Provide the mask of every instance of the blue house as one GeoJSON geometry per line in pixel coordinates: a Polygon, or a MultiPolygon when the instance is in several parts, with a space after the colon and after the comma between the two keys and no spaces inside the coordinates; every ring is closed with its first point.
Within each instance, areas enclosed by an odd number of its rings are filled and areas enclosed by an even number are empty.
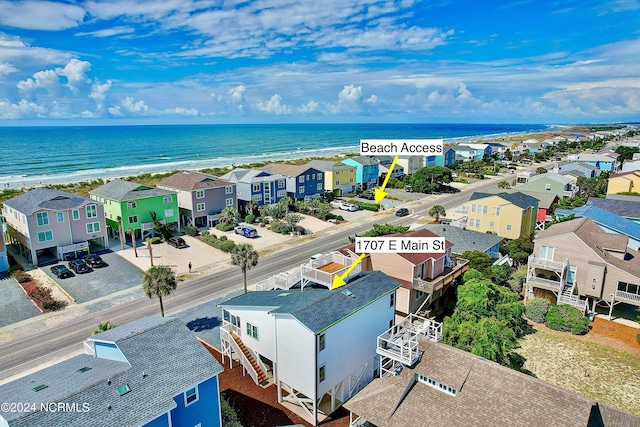
{"type": "Polygon", "coordinates": [[[277,174],[273,174],[264,170],[257,170],[241,168],[237,168],[219,178],[236,183],[236,193],[239,206],[245,206],[249,200],[255,200],[259,206],[274,204],[283,198],[287,196],[286,176],[277,174]]]}
{"type": "Polygon", "coordinates": [[[356,156],[343,160],[342,163],[356,167],[356,182],[359,189],[364,190],[372,188],[376,185],[379,175],[379,164],[376,160],[366,156],[356,156]]]}
{"type": "Polygon", "coordinates": [[[568,158],[569,161],[577,161],[586,163],[593,166],[602,171],[618,171],[619,165],[617,159],[608,155],[602,154],[596,154],[583,153],[575,155],[569,155],[568,158]]]}
{"type": "Polygon", "coordinates": [[[608,233],[626,235],[628,238],[627,246],[636,251],[640,250],[640,224],[629,219],[625,218],[593,205],[585,205],[571,210],[567,209],[556,209],[555,214],[557,217],[562,218],[573,214],[577,218],[582,218],[586,217],[592,220],[602,229],[608,233]]]}
{"type": "Polygon", "coordinates": [[[0,395],[16,402],[28,402],[34,405],[35,411],[21,412],[7,412],[0,410],[0,425],[14,427],[41,426],[145,426],[149,427],[180,426],[222,427],[218,376],[224,369],[181,321],[175,318],[146,317],[90,337],[84,343],[84,353],[0,386],[0,395]],[[65,410],[59,410],[59,405],[64,405],[65,410]]]}
{"type": "Polygon", "coordinates": [[[295,200],[307,200],[319,197],[325,193],[324,180],[324,173],[318,169],[305,165],[298,165],[274,163],[269,163],[262,169],[273,174],[281,175],[286,177],[286,188],[288,196],[295,200]]]}
{"type": "Polygon", "coordinates": [[[429,156],[425,156],[425,165],[423,165],[427,167],[434,166],[445,166],[445,156],[443,155],[431,155],[429,156]]]}
{"type": "Polygon", "coordinates": [[[454,148],[452,147],[448,147],[444,148],[443,156],[444,160],[444,166],[447,167],[456,163],[457,163],[456,158],[456,153],[454,148]]]}

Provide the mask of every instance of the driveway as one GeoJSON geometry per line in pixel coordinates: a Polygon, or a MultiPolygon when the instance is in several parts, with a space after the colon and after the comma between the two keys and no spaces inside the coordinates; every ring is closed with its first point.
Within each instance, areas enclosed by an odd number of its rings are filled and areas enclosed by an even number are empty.
{"type": "Polygon", "coordinates": [[[108,266],[94,269],[88,273],[76,274],[72,277],[63,279],[59,279],[53,275],[50,270],[50,266],[41,268],[48,276],[68,293],[74,299],[76,303],[81,303],[85,302],[140,285],[142,282],[142,270],[127,261],[113,252],[110,251],[99,254],[108,266]]]}
{"type": "Polygon", "coordinates": [[[0,274],[0,295],[3,295],[0,299],[0,327],[21,321],[37,315],[41,314],[40,310],[28,299],[25,293],[17,281],[5,274],[0,274]]]}

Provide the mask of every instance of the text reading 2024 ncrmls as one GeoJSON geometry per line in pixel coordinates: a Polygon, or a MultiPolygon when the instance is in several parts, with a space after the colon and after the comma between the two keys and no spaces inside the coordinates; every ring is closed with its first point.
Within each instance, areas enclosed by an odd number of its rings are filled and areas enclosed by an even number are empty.
{"type": "Polygon", "coordinates": [[[443,139],[421,139],[412,140],[392,139],[388,140],[378,139],[362,139],[360,142],[360,155],[384,154],[389,155],[426,155],[430,154],[435,155],[443,153],[443,139]]]}

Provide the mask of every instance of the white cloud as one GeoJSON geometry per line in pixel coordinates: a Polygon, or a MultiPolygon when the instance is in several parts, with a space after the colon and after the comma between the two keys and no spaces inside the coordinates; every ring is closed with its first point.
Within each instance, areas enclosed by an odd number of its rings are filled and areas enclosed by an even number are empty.
{"type": "Polygon", "coordinates": [[[319,103],[313,100],[309,100],[307,103],[297,108],[297,111],[302,114],[310,114],[318,112],[319,108],[319,103]]]}
{"type": "Polygon", "coordinates": [[[145,115],[149,112],[149,108],[144,101],[135,101],[133,97],[127,97],[122,100],[120,105],[112,106],[108,110],[111,115],[122,117],[123,116],[140,116],[145,115]]]}
{"type": "Polygon", "coordinates": [[[0,101],[0,118],[5,119],[15,119],[35,117],[43,117],[47,109],[33,102],[30,102],[24,99],[21,100],[17,103],[11,103],[9,100],[5,99],[0,101]]]}
{"type": "Polygon", "coordinates": [[[372,95],[365,101],[371,104],[376,104],[378,100],[378,97],[374,94],[372,95]]]}
{"type": "Polygon", "coordinates": [[[106,83],[102,84],[96,81],[92,86],[91,93],[87,96],[95,101],[99,109],[101,109],[104,101],[106,97],[106,93],[111,89],[112,81],[108,80],[106,83]]]}
{"type": "Polygon", "coordinates": [[[40,88],[45,88],[50,93],[57,93],[59,85],[59,78],[57,74],[54,70],[45,70],[34,73],[32,77],[22,81],[18,82],[17,86],[20,90],[28,93],[40,88]]]}
{"type": "Polygon", "coordinates": [[[91,68],[90,62],[73,59],[67,63],[64,68],[57,68],[56,73],[67,78],[67,85],[74,93],[78,93],[79,90],[87,86],[92,81],[85,75],[91,68]]]}
{"type": "Polygon", "coordinates": [[[281,96],[278,94],[274,94],[269,100],[265,102],[261,100],[258,100],[255,105],[258,110],[272,114],[279,115],[286,115],[291,113],[291,108],[281,103],[281,96]]]}
{"type": "Polygon", "coordinates": [[[11,64],[6,62],[4,63],[0,63],[0,75],[5,75],[16,72],[18,70],[11,64]]]}
{"type": "Polygon", "coordinates": [[[65,3],[37,0],[39,1],[0,1],[0,25],[24,29],[31,29],[49,31],[61,30],[76,27],[82,22],[85,15],[84,9],[75,5],[65,3]]]}
{"type": "Polygon", "coordinates": [[[339,102],[354,102],[360,99],[362,95],[362,86],[355,87],[354,85],[345,85],[342,91],[338,94],[339,102]]]}
{"type": "Polygon", "coordinates": [[[246,91],[246,86],[242,85],[239,85],[235,87],[228,90],[229,95],[230,95],[233,102],[239,103],[244,101],[244,94],[246,91]]]}
{"type": "Polygon", "coordinates": [[[194,108],[193,108],[174,107],[176,108],[166,109],[161,112],[162,115],[169,115],[190,116],[198,116],[199,114],[198,110],[194,108]]]}
{"type": "Polygon", "coordinates": [[[90,36],[100,38],[111,37],[115,36],[126,35],[135,33],[135,29],[130,26],[117,26],[94,31],[86,32],[79,32],[74,35],[79,36],[90,36]]]}

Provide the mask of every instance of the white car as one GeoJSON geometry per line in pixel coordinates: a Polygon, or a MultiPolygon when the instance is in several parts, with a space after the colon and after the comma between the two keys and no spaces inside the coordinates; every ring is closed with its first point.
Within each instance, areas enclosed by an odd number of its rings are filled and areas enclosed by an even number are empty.
{"type": "Polygon", "coordinates": [[[341,205],[339,208],[339,209],[353,212],[358,210],[358,208],[356,205],[352,204],[341,204],[341,205]]]}
{"type": "Polygon", "coordinates": [[[334,200],[330,202],[330,205],[335,208],[341,208],[341,207],[343,204],[343,202],[339,200],[334,200]]]}

